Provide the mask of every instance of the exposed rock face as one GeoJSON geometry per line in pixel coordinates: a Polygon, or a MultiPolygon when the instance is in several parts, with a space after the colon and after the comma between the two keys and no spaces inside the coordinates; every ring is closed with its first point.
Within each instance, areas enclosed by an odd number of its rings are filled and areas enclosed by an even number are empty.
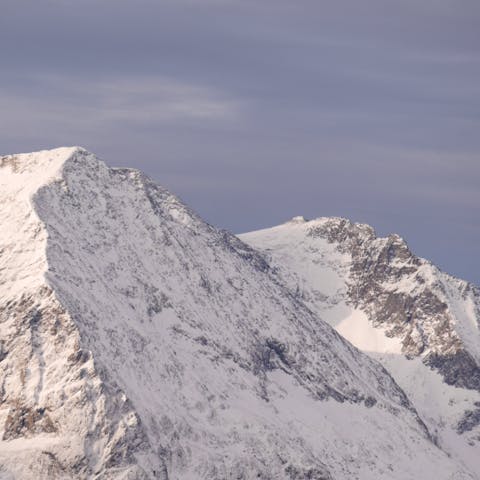
{"type": "Polygon", "coordinates": [[[420,470],[437,479],[474,479],[474,472],[439,448],[408,397],[381,365],[359,351],[311,311],[298,296],[280,281],[262,255],[236,238],[205,223],[175,197],[135,170],[111,169],[83,149],[73,148],[2,158],[0,162],[0,414],[0,478],[37,479],[225,479],[414,479],[420,470]]]}
{"type": "MultiPolygon", "coordinates": [[[[471,293],[471,298],[479,300],[479,291],[470,284],[451,278],[440,272],[428,262],[413,255],[404,241],[397,235],[377,239],[372,228],[366,225],[355,224],[343,219],[328,219],[311,227],[306,235],[325,238],[341,251],[351,255],[350,275],[348,282],[347,301],[367,313],[373,325],[384,327],[387,336],[400,338],[402,342],[402,353],[408,358],[421,356],[426,364],[439,371],[447,384],[480,391],[480,362],[476,352],[469,352],[455,327],[457,320],[455,313],[449,307],[446,283],[450,283],[460,296],[471,293]]],[[[480,302],[475,302],[476,320],[478,328],[480,302]]]]}
{"type": "Polygon", "coordinates": [[[412,254],[407,245],[397,234],[378,239],[369,225],[355,224],[342,218],[322,218],[310,221],[297,217],[284,225],[239,236],[245,241],[264,254],[264,258],[279,280],[289,287],[294,294],[357,346],[382,362],[408,394],[440,444],[475,468],[480,477],[475,453],[468,447],[477,444],[480,434],[478,412],[475,406],[480,398],[480,291],[474,286],[441,272],[429,262],[412,254]],[[452,431],[469,434],[455,440],[452,431]],[[440,374],[443,385],[432,371],[440,374]]]}
{"type": "MultiPolygon", "coordinates": [[[[148,440],[136,414],[124,394],[118,388],[103,381],[95,367],[91,352],[81,350],[78,332],[69,315],[56,299],[53,291],[46,286],[38,290],[9,301],[0,308],[3,343],[8,346],[8,353],[0,364],[2,386],[0,398],[0,407],[3,412],[2,445],[8,454],[12,455],[7,446],[14,439],[21,449],[22,443],[26,443],[29,462],[23,459],[31,476],[57,478],[81,478],[92,477],[99,469],[106,478],[115,478],[118,470],[135,475],[140,474],[133,457],[135,453],[149,449],[148,440]],[[31,449],[30,445],[36,445],[39,449],[31,449]]],[[[28,474],[22,469],[18,474],[18,478],[28,478],[28,474]]]]}

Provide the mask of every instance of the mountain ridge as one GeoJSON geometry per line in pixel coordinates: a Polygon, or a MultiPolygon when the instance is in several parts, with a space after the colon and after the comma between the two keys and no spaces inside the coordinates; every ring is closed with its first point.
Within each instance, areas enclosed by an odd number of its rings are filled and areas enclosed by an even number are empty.
{"type": "Polygon", "coordinates": [[[373,228],[364,224],[355,224],[345,219],[324,217],[310,222],[301,221],[297,218],[280,226],[239,236],[262,253],[275,272],[313,311],[326,320],[355,345],[383,364],[412,399],[432,431],[438,431],[441,444],[443,436],[454,452],[463,441],[467,444],[466,451],[456,452],[474,466],[476,461],[468,447],[475,445],[479,438],[480,411],[479,407],[480,349],[479,323],[480,319],[480,292],[474,285],[446,274],[435,267],[432,263],[413,255],[405,241],[399,235],[391,235],[385,238],[377,237],[373,228]],[[427,396],[436,391],[436,397],[431,399],[434,408],[430,407],[427,396]],[[440,383],[430,372],[438,372],[442,379],[440,383]],[[457,433],[465,437],[454,437],[457,433]]]}
{"type": "Polygon", "coordinates": [[[434,437],[402,389],[380,364],[360,352],[320,318],[275,275],[262,255],[231,234],[208,225],[180,200],[136,170],[109,168],[86,150],[75,148],[4,157],[0,161],[0,217],[3,227],[0,240],[0,478],[77,478],[186,479],[265,478],[340,480],[353,477],[395,479],[416,478],[417,472],[426,468],[439,478],[475,478],[469,467],[449,458],[434,442],[434,437]]]}

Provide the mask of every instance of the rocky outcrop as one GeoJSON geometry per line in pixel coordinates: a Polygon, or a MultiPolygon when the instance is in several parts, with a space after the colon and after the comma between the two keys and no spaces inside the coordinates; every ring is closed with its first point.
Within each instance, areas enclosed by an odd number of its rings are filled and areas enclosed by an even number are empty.
{"type": "MultiPolygon", "coordinates": [[[[340,251],[351,255],[350,276],[348,282],[348,301],[366,312],[374,326],[383,327],[388,336],[400,338],[402,342],[402,352],[407,358],[422,357],[425,363],[439,372],[448,384],[480,391],[480,364],[464,347],[462,340],[455,328],[456,318],[450,310],[445,297],[444,287],[439,279],[435,278],[436,269],[428,262],[413,255],[404,240],[397,235],[392,235],[386,238],[377,238],[372,228],[366,225],[356,224],[344,219],[333,218],[312,226],[308,231],[308,235],[327,239],[331,243],[340,251]]],[[[473,286],[468,284],[464,287],[469,289],[478,294],[473,286]]]]}

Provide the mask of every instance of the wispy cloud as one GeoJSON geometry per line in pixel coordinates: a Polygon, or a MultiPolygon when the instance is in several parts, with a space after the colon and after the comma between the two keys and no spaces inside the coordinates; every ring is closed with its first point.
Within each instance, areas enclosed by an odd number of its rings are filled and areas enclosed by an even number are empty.
{"type": "Polygon", "coordinates": [[[0,94],[0,106],[2,110],[10,112],[10,125],[28,127],[29,123],[39,126],[41,121],[46,125],[64,126],[69,125],[75,128],[87,129],[95,127],[106,129],[113,125],[124,124],[131,126],[219,121],[224,122],[232,121],[240,115],[241,106],[239,101],[224,93],[210,88],[158,76],[127,76],[96,79],[57,75],[38,75],[27,79],[28,87],[11,89],[4,95],[0,94]]]}
{"type": "Polygon", "coordinates": [[[99,100],[107,118],[119,121],[172,121],[185,119],[214,120],[219,119],[223,121],[235,118],[239,113],[239,102],[221,92],[208,88],[159,77],[131,77],[118,80],[112,79],[75,85],[75,88],[92,90],[95,97],[99,100]]]}
{"type": "Polygon", "coordinates": [[[453,267],[465,262],[456,272],[479,280],[478,230],[466,229],[467,222],[478,224],[480,199],[480,115],[480,71],[479,38],[480,2],[442,0],[387,2],[380,0],[291,1],[287,0],[127,0],[52,0],[41,2],[3,1],[0,19],[0,148],[6,153],[80,143],[112,163],[140,167],[182,196],[213,223],[238,231],[258,228],[293,215],[338,214],[377,225],[381,229],[399,229],[430,251],[430,245],[454,231],[461,246],[455,256],[450,245],[441,254],[453,267]],[[422,219],[435,219],[439,229],[432,235],[433,220],[427,227],[422,219]]]}

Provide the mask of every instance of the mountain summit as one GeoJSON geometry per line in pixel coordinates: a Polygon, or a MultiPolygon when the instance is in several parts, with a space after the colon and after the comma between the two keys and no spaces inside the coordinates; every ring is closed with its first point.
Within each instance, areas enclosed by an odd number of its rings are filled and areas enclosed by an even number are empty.
{"type": "Polygon", "coordinates": [[[323,218],[300,222],[295,218],[284,225],[242,235],[241,239],[262,252],[277,277],[302,301],[321,318],[325,320],[354,345],[382,363],[410,398],[439,445],[453,456],[470,466],[480,479],[480,464],[478,460],[480,431],[480,290],[473,285],[442,272],[429,262],[414,255],[398,234],[379,239],[370,225],[352,223],[344,218],[323,218]]]}
{"type": "Polygon", "coordinates": [[[324,292],[312,303],[279,274],[275,263],[231,234],[208,225],[177,198],[136,170],[110,168],[82,148],[66,148],[0,158],[0,415],[0,478],[5,479],[285,479],[344,480],[349,479],[417,479],[419,475],[439,479],[475,479],[477,474],[465,459],[453,455],[436,440],[436,433],[402,389],[379,362],[354,347],[322,319],[321,302],[332,305],[332,298],[324,292]]]}

